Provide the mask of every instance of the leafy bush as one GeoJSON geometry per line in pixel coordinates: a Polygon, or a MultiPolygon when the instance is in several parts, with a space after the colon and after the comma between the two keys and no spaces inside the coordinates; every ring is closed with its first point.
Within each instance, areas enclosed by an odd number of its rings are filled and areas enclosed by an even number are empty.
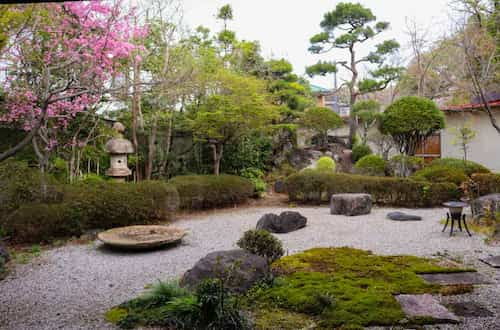
{"type": "Polygon", "coordinates": [[[336,167],[336,163],[335,162],[331,157],[325,156],[323,157],[321,157],[316,164],[316,170],[322,171],[335,172],[336,167]]]}
{"type": "Polygon", "coordinates": [[[354,146],[352,150],[352,159],[353,163],[356,163],[362,158],[373,153],[371,149],[368,145],[364,144],[358,144],[354,146]]]}
{"type": "Polygon", "coordinates": [[[245,232],[243,236],[237,243],[239,247],[253,254],[259,255],[267,259],[271,263],[277,260],[283,256],[284,252],[281,241],[273,236],[272,234],[267,231],[263,230],[250,230],[245,232]]]}
{"type": "Polygon", "coordinates": [[[50,175],[43,176],[38,169],[29,167],[27,163],[11,160],[0,163],[0,219],[5,217],[17,209],[23,204],[35,202],[53,202],[61,199],[62,197],[55,180],[50,175]]]}
{"type": "Polygon", "coordinates": [[[229,206],[244,202],[254,194],[254,184],[249,180],[241,177],[229,175],[190,175],[188,176],[178,176],[169,181],[173,185],[174,185],[179,193],[180,201],[180,207],[184,209],[202,209],[229,206]]]}
{"type": "Polygon", "coordinates": [[[411,175],[415,172],[423,168],[425,164],[424,159],[419,157],[402,155],[398,155],[391,158],[388,163],[387,166],[388,171],[391,176],[407,177],[411,175]]]}
{"type": "Polygon", "coordinates": [[[459,185],[468,180],[467,174],[461,170],[445,166],[430,166],[422,169],[416,172],[411,177],[416,180],[422,180],[431,182],[436,183],[450,182],[459,185]]]}
{"type": "Polygon", "coordinates": [[[122,183],[78,184],[64,187],[62,200],[54,203],[26,203],[10,214],[0,220],[0,224],[12,238],[15,242],[39,242],[61,237],[68,237],[81,234],[84,229],[104,229],[132,225],[150,224],[162,220],[168,220],[179,204],[178,194],[174,187],[158,180],[136,184],[122,183]]]}
{"type": "Polygon", "coordinates": [[[248,168],[241,171],[241,176],[250,180],[254,185],[255,193],[258,195],[265,192],[267,189],[267,185],[265,181],[264,180],[264,173],[260,170],[256,168],[248,168]]]}
{"type": "Polygon", "coordinates": [[[362,158],[356,163],[355,167],[357,172],[361,174],[373,176],[384,176],[386,168],[386,161],[381,157],[377,155],[369,155],[362,158]]]}
{"type": "Polygon", "coordinates": [[[271,138],[258,134],[252,134],[252,135],[245,137],[238,143],[230,144],[225,147],[223,157],[221,161],[221,166],[222,172],[235,174],[239,173],[248,168],[255,168],[264,171],[268,169],[272,161],[273,149],[273,144],[271,138]]]}
{"type": "Polygon", "coordinates": [[[430,165],[431,167],[436,166],[444,166],[455,169],[460,170],[464,172],[469,176],[476,173],[492,173],[489,169],[482,165],[472,161],[468,161],[464,162],[465,161],[461,159],[449,158],[443,158],[441,159],[437,159],[433,161],[430,165]]]}
{"type": "Polygon", "coordinates": [[[82,222],[78,219],[73,217],[71,208],[67,203],[51,204],[31,203],[22,206],[12,213],[4,220],[2,225],[15,242],[30,243],[38,243],[44,241],[48,241],[55,238],[78,236],[83,233],[83,229],[82,222]]]}
{"type": "Polygon", "coordinates": [[[236,299],[229,294],[225,289],[222,281],[215,279],[203,281],[194,293],[179,287],[176,282],[159,283],[144,295],[132,300],[112,309],[106,313],[106,319],[122,328],[130,329],[141,326],[165,327],[169,329],[201,329],[205,330],[214,329],[249,329],[249,323],[243,314],[239,311],[236,299]]]}
{"type": "Polygon", "coordinates": [[[476,186],[477,192],[480,196],[496,193],[500,193],[500,174],[488,173],[479,173],[472,175],[472,180],[476,186]]]}
{"type": "Polygon", "coordinates": [[[378,177],[342,174],[332,174],[311,170],[307,170],[291,176],[285,182],[290,200],[294,202],[315,203],[328,202],[332,194],[345,193],[366,193],[371,194],[375,202],[381,205],[387,205],[405,207],[427,207],[438,206],[447,201],[456,199],[460,197],[460,192],[456,184],[450,183],[438,183],[420,182],[409,179],[386,177],[378,177]]]}

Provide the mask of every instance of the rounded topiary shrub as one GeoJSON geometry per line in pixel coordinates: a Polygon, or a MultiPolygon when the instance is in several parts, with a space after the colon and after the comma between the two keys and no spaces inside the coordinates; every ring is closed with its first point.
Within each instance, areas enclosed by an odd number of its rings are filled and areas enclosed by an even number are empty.
{"type": "Polygon", "coordinates": [[[434,183],[447,183],[445,182],[453,183],[459,185],[468,180],[468,176],[466,175],[464,171],[457,169],[445,166],[430,166],[422,169],[416,172],[412,175],[412,179],[426,181],[434,183]]]}
{"type": "Polygon", "coordinates": [[[282,257],[284,253],[283,247],[281,241],[273,236],[272,234],[265,230],[250,230],[245,232],[243,236],[237,243],[239,247],[253,254],[261,256],[265,258],[271,263],[278,259],[282,257]]]}
{"type": "Polygon", "coordinates": [[[444,158],[440,159],[435,159],[429,166],[444,166],[455,169],[463,171],[470,176],[476,173],[492,173],[489,169],[482,165],[472,161],[465,161],[461,159],[451,158],[444,158]]]}
{"type": "Polygon", "coordinates": [[[321,157],[316,164],[316,170],[322,171],[326,171],[335,172],[336,168],[336,164],[334,160],[330,157],[326,156],[322,157],[321,157]]]}
{"type": "Polygon", "coordinates": [[[381,157],[377,155],[369,155],[362,158],[356,163],[355,168],[358,173],[366,175],[375,176],[385,176],[386,165],[386,161],[381,157]]]}
{"type": "Polygon", "coordinates": [[[364,144],[357,144],[359,145],[355,145],[352,150],[352,159],[353,163],[356,163],[362,158],[373,153],[371,149],[368,145],[364,144]]]}
{"type": "Polygon", "coordinates": [[[186,176],[179,176],[174,178],[169,181],[177,189],[180,199],[180,207],[184,209],[202,209],[229,206],[245,202],[248,199],[254,194],[255,186],[250,180],[238,176],[228,175],[188,175],[186,176]]]}

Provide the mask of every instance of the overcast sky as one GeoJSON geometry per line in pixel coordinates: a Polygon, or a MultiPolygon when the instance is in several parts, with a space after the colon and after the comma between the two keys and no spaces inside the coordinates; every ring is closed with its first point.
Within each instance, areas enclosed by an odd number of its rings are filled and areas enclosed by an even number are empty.
{"type": "MultiPolygon", "coordinates": [[[[304,75],[306,65],[312,65],[320,59],[332,59],[337,56],[341,59],[345,55],[338,52],[325,56],[312,55],[308,52],[309,38],[320,31],[319,24],[325,12],[332,10],[339,1],[323,0],[182,0],[184,9],[184,23],[193,29],[200,25],[208,27],[213,31],[219,31],[222,27],[215,17],[218,8],[225,4],[231,4],[235,15],[234,21],[230,25],[230,29],[235,30],[239,39],[259,41],[266,58],[279,58],[283,57],[291,61],[297,74],[304,75]]],[[[405,32],[405,17],[411,18],[423,26],[431,27],[432,31],[431,36],[437,38],[445,34],[449,26],[448,19],[450,11],[448,4],[449,0],[421,0],[417,1],[401,0],[360,0],[362,4],[372,9],[378,20],[383,20],[391,23],[391,29],[380,36],[378,41],[394,38],[400,42],[403,47],[403,58],[407,58],[407,51],[408,37],[405,32]]],[[[332,87],[331,79],[315,78],[311,82],[327,87],[332,87]]],[[[369,45],[360,49],[361,53],[369,51],[369,45]]]]}

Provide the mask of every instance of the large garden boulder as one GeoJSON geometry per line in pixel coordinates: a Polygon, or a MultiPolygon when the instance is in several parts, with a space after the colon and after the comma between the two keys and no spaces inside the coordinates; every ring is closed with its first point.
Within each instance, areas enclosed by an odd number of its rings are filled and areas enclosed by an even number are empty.
{"type": "Polygon", "coordinates": [[[243,250],[237,249],[238,250],[220,251],[210,253],[201,259],[189,270],[184,274],[180,282],[183,287],[195,288],[206,279],[215,278],[220,278],[224,279],[226,288],[232,292],[237,293],[244,293],[256,283],[266,278],[269,274],[270,270],[266,259],[243,250]]]}
{"type": "Polygon", "coordinates": [[[4,260],[4,261],[8,261],[10,260],[10,256],[6,248],[1,245],[0,246],[0,258],[4,260]]]}
{"type": "Polygon", "coordinates": [[[286,211],[280,214],[279,216],[274,214],[267,214],[262,217],[258,222],[256,228],[258,230],[265,230],[274,233],[287,233],[295,231],[300,229],[306,226],[307,222],[307,218],[297,212],[286,211]]]}
{"type": "Polygon", "coordinates": [[[387,214],[387,218],[394,221],[421,221],[422,219],[422,217],[415,215],[408,214],[403,212],[392,212],[387,214]]]}
{"type": "Polygon", "coordinates": [[[500,194],[498,193],[496,194],[492,194],[480,197],[472,202],[471,205],[473,213],[476,218],[480,218],[485,216],[489,214],[494,215],[500,211],[500,194]]]}
{"type": "Polygon", "coordinates": [[[372,199],[371,195],[367,194],[337,194],[331,196],[330,206],[331,214],[334,215],[342,215],[353,216],[369,214],[372,208],[372,199]]]}

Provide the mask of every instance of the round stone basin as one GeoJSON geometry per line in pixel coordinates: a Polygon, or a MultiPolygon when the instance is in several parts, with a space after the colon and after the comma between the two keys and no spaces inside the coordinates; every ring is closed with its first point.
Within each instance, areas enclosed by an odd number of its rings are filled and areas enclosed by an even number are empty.
{"type": "Polygon", "coordinates": [[[186,232],[182,229],[166,226],[161,226],[149,225],[147,226],[134,226],[115,228],[98,234],[98,239],[106,245],[118,248],[135,250],[139,250],[156,248],[171,244],[179,243],[186,234],[186,232]]]}

